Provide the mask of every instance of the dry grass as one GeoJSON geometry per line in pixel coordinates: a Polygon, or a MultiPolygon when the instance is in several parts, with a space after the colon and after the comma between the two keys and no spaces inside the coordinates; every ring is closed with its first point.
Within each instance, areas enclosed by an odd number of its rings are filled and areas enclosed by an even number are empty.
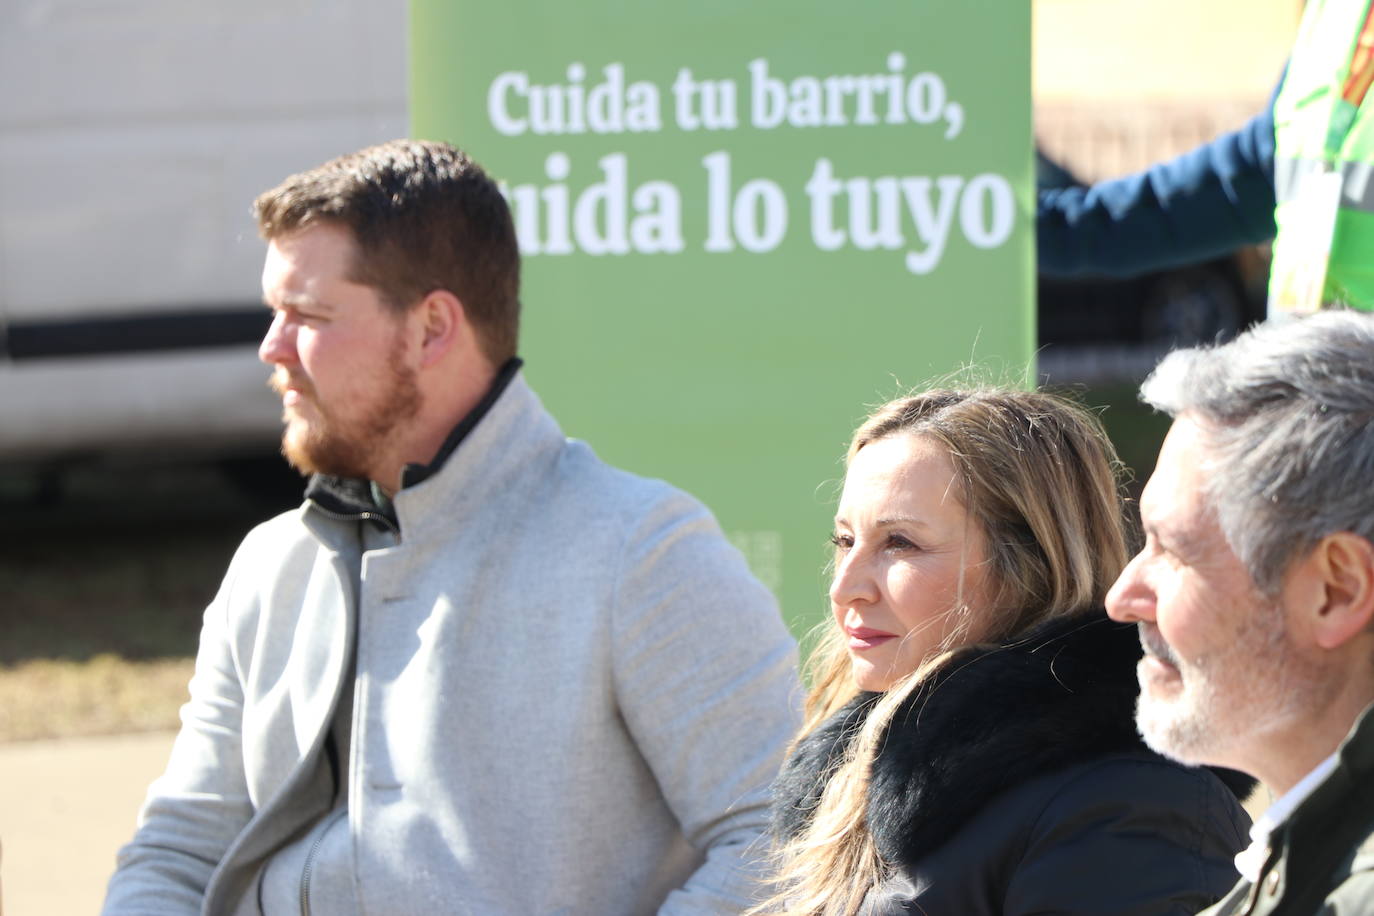
{"type": "Polygon", "coordinates": [[[0,669],[0,742],[81,735],[110,734],[174,728],[177,724],[177,711],[186,698],[186,686],[192,671],[191,658],[132,661],[104,653],[83,661],[39,659],[0,669]]]}
{"type": "Polygon", "coordinates": [[[23,479],[0,471],[0,742],[175,728],[178,707],[184,702],[203,611],[215,591],[236,544],[251,525],[285,507],[248,500],[209,467],[160,468],[92,467],[67,474],[60,500],[47,503],[27,497],[23,479]]]}

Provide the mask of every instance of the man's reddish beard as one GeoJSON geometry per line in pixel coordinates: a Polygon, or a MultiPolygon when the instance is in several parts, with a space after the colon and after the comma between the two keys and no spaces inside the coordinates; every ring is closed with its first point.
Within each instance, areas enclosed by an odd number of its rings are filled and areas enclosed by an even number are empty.
{"type": "Polygon", "coordinates": [[[267,384],[281,396],[289,388],[296,390],[300,398],[311,405],[316,418],[307,420],[299,414],[293,418],[290,407],[282,415],[286,425],[282,442],[282,453],[293,467],[307,475],[317,473],[348,478],[369,479],[397,428],[417,414],[422,402],[416,372],[403,364],[403,340],[399,336],[384,361],[388,369],[384,379],[385,388],[376,392],[376,398],[357,416],[341,416],[321,402],[309,380],[278,367],[267,384]]]}

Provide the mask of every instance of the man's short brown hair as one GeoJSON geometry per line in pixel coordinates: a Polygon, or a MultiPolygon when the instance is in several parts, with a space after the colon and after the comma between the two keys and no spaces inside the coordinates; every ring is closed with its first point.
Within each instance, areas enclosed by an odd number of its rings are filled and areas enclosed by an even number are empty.
{"type": "Polygon", "coordinates": [[[461,151],[443,142],[396,140],[345,155],[288,178],[256,199],[253,208],[261,235],[268,241],[315,224],[328,223],[350,229],[356,245],[352,280],[376,288],[384,301],[399,312],[411,308],[432,290],[447,289],[461,300],[484,353],[496,368],[516,354],[519,322],[519,252],[509,208],[500,190],[482,168],[461,151]]]}

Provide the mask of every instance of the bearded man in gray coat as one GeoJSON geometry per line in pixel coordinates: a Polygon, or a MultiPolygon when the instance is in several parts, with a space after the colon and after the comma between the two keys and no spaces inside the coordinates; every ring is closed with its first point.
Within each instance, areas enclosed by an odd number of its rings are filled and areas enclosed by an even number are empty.
{"type": "Polygon", "coordinates": [[[205,617],[191,693],[167,770],[151,787],[134,840],[121,851],[104,909],[107,914],[232,913],[708,914],[737,912],[750,904],[770,781],[796,724],[795,648],[772,601],[699,503],[671,487],[609,468],[582,443],[566,440],[521,376],[517,345],[519,256],[509,210],[495,183],[461,152],[445,144],[397,141],[333,160],[260,196],[254,208],[268,247],[262,286],[274,319],[260,349],[284,405],[284,453],[310,480],[303,507],[262,524],[246,537],[205,617]]]}
{"type": "Polygon", "coordinates": [[[1180,760],[1241,769],[1258,778],[1278,797],[1251,828],[1252,845],[1235,859],[1242,880],[1209,914],[1374,913],[1374,529],[1374,315],[1331,310],[1295,322],[1263,325],[1220,347],[1178,351],[1168,356],[1141,389],[1145,400],[1175,417],[1139,505],[1147,542],[1110,591],[1106,604],[1113,619],[1138,622],[1143,649],[1137,724],[1150,747],[1180,760]]]}

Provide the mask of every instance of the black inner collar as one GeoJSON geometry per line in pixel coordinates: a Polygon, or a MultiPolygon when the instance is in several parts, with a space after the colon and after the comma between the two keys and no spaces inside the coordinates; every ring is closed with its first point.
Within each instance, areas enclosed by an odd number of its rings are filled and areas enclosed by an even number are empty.
{"type": "MultiPolygon", "coordinates": [[[[360,520],[371,518],[399,532],[399,523],[391,503],[380,504],[373,496],[371,481],[317,474],[311,477],[305,492],[305,498],[330,513],[360,520]]],[[[519,357],[513,357],[501,367],[484,397],[452,430],[434,457],[428,464],[410,463],[402,470],[401,483],[403,489],[421,483],[437,472],[487,413],[505,390],[524,363],[519,357]]]]}

